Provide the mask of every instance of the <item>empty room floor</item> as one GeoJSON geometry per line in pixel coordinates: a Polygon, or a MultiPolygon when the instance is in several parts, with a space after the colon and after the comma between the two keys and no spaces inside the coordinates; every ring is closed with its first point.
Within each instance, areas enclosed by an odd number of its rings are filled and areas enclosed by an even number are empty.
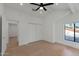
{"type": "Polygon", "coordinates": [[[5,55],[10,56],[79,56],[79,49],[77,49],[67,46],[57,43],[52,43],[45,41],[41,40],[39,41],[33,42],[26,45],[25,45],[18,47],[11,49],[13,50],[7,51],[6,51],[5,55]]]}

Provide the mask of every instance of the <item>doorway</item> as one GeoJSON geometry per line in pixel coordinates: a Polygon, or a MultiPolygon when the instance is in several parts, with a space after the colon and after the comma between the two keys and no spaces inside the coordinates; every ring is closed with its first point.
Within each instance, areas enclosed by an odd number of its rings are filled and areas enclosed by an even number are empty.
{"type": "Polygon", "coordinates": [[[18,47],[18,24],[14,23],[8,23],[8,40],[9,38],[7,46],[7,51],[9,51],[9,53],[11,49],[18,47]]]}

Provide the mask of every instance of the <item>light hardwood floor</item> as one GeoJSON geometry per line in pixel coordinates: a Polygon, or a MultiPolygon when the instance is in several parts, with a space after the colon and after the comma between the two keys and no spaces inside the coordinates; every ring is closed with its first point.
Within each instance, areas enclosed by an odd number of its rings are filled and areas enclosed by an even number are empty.
{"type": "Polygon", "coordinates": [[[9,51],[6,51],[5,55],[8,56],[6,55],[11,56],[79,56],[79,49],[77,49],[64,45],[57,43],[52,43],[45,41],[40,40],[40,41],[33,42],[23,46],[18,46],[20,47],[13,48],[9,51]]]}
{"type": "Polygon", "coordinates": [[[15,48],[19,46],[18,43],[17,37],[9,37],[9,43],[8,41],[6,52],[10,52],[13,48],[15,48]]]}

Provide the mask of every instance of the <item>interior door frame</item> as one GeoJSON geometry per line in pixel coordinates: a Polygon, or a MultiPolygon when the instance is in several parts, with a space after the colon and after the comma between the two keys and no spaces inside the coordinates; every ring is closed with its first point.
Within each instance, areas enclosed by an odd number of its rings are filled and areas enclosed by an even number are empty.
{"type": "MultiPolygon", "coordinates": [[[[19,21],[15,20],[7,20],[8,29],[7,27],[8,30],[9,26],[9,22],[11,24],[17,24],[17,25],[18,29],[17,27],[18,31],[18,35],[17,35],[19,39],[19,21]]],[[[8,31],[7,29],[8,40],[7,45],[9,41],[9,36],[8,31]]],[[[19,45],[19,40],[17,38],[18,43],[19,45]]]]}

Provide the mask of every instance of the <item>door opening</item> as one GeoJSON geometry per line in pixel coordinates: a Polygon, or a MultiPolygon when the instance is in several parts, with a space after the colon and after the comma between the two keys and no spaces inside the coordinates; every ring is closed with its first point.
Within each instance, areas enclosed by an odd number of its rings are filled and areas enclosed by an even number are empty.
{"type": "Polygon", "coordinates": [[[13,23],[8,23],[8,38],[9,38],[7,46],[7,51],[9,51],[14,48],[18,47],[18,25],[13,23]]]}

